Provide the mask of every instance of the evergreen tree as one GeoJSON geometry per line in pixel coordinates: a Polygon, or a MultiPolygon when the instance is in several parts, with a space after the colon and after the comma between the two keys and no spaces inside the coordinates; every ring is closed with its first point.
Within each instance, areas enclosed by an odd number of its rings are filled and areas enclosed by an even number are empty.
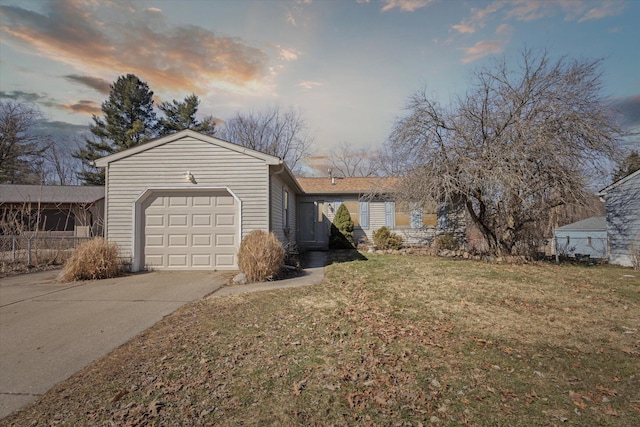
{"type": "Polygon", "coordinates": [[[105,118],[94,115],[90,130],[93,135],[93,139],[86,139],[86,147],[74,153],[74,157],[82,160],[84,170],[79,173],[79,178],[87,185],[104,185],[105,178],[103,170],[97,170],[91,163],[97,159],[138,145],[147,141],[156,135],[157,123],[153,100],[153,92],[149,89],[148,85],[132,73],[125,76],[120,76],[112,86],[109,97],[101,106],[105,118]]]}
{"type": "Polygon", "coordinates": [[[158,108],[166,115],[159,120],[159,128],[160,135],[168,135],[185,129],[189,129],[212,136],[215,132],[215,123],[212,116],[207,116],[201,121],[196,120],[196,115],[200,101],[197,95],[193,94],[186,97],[182,102],[174,100],[171,102],[163,102],[158,108]]]}
{"type": "Polygon", "coordinates": [[[634,149],[618,166],[618,168],[614,174],[614,181],[617,181],[627,176],[640,169],[640,153],[634,149]]]}
{"type": "Polygon", "coordinates": [[[330,240],[329,244],[332,249],[348,249],[353,248],[354,227],[354,223],[350,215],[348,208],[343,204],[341,204],[336,213],[331,227],[330,240]]]}

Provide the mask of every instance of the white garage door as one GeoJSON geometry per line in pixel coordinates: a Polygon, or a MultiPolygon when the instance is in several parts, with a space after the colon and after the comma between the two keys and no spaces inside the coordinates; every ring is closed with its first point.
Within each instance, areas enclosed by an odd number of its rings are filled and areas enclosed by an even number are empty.
{"type": "Polygon", "coordinates": [[[238,204],[232,195],[225,192],[206,193],[198,192],[165,191],[151,195],[143,204],[144,231],[144,250],[143,257],[145,266],[160,269],[233,269],[237,266],[235,259],[239,242],[239,223],[238,204]]]}

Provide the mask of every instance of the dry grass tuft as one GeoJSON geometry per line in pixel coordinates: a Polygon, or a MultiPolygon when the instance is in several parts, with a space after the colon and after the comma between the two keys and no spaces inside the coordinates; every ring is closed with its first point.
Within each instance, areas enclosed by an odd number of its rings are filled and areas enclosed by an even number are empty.
{"type": "Polygon", "coordinates": [[[71,256],[65,263],[59,278],[64,281],[93,280],[110,278],[119,275],[121,271],[120,264],[118,257],[118,245],[100,238],[96,238],[79,245],[71,256]]]}
{"type": "Polygon", "coordinates": [[[259,230],[255,230],[245,237],[241,243],[238,256],[238,265],[240,270],[247,275],[248,282],[271,280],[279,272],[283,265],[285,253],[281,244],[274,234],[259,230]]]}

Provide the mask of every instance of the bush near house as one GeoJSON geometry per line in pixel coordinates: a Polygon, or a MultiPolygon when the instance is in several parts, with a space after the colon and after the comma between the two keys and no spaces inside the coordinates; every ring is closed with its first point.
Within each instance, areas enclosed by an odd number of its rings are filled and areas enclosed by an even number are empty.
{"type": "Polygon", "coordinates": [[[248,281],[252,282],[269,280],[276,276],[281,269],[284,263],[285,252],[280,242],[274,234],[259,230],[255,230],[242,239],[238,255],[238,266],[241,272],[245,273],[248,281]]]}
{"type": "Polygon", "coordinates": [[[60,275],[60,280],[66,281],[93,280],[110,278],[118,276],[122,271],[120,261],[118,257],[119,248],[116,243],[109,242],[102,238],[95,238],[79,245],[68,260],[64,264],[63,269],[60,275]]]}
{"type": "Polygon", "coordinates": [[[337,211],[331,227],[329,245],[331,249],[350,249],[354,247],[353,243],[354,231],[354,223],[347,207],[343,204],[341,204],[337,211]]]}
{"type": "Polygon", "coordinates": [[[384,225],[373,233],[373,239],[377,249],[383,250],[392,249],[399,250],[402,246],[403,241],[402,237],[392,232],[384,225]]]}
{"type": "Polygon", "coordinates": [[[434,248],[440,250],[452,250],[454,251],[459,249],[460,247],[459,241],[457,239],[452,233],[448,233],[436,237],[433,244],[434,248]]]}

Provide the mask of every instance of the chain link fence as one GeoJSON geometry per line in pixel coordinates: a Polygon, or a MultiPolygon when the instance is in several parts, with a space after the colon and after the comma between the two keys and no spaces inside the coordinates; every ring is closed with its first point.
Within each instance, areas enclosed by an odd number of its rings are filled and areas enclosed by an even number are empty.
{"type": "Polygon", "coordinates": [[[61,264],[69,257],[77,246],[92,238],[84,237],[52,236],[40,236],[36,235],[30,236],[21,235],[9,236],[4,236],[0,235],[0,273],[7,273],[13,271],[22,271],[26,269],[61,264]]]}

